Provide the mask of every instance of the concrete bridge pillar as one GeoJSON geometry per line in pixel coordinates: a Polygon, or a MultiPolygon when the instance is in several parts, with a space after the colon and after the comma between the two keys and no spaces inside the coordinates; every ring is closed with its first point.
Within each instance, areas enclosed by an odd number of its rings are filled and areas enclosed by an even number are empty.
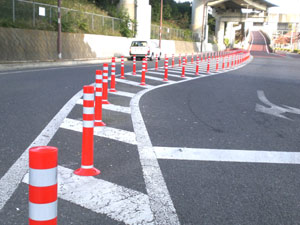
{"type": "Polygon", "coordinates": [[[207,18],[207,13],[205,5],[206,0],[193,0],[192,9],[192,25],[191,25],[193,33],[197,33],[200,40],[201,40],[206,37],[204,37],[205,29],[202,27],[205,26],[205,22],[207,18]]]}
{"type": "Polygon", "coordinates": [[[235,31],[233,27],[234,27],[235,22],[227,22],[225,37],[228,39],[229,39],[230,46],[233,47],[235,40],[235,31]]]}
{"type": "Polygon", "coordinates": [[[151,33],[151,5],[149,4],[149,0],[120,0],[119,7],[121,7],[127,11],[131,20],[136,20],[137,24],[136,31],[136,38],[143,39],[145,40],[150,39],[151,33]]]}
{"type": "Polygon", "coordinates": [[[137,31],[136,38],[143,39],[150,39],[151,33],[151,5],[149,4],[149,0],[136,0],[136,13],[137,31]]]}
{"type": "Polygon", "coordinates": [[[224,41],[225,24],[225,22],[221,21],[221,18],[220,18],[216,19],[216,21],[215,33],[217,40],[219,49],[223,49],[225,48],[224,41]]]}

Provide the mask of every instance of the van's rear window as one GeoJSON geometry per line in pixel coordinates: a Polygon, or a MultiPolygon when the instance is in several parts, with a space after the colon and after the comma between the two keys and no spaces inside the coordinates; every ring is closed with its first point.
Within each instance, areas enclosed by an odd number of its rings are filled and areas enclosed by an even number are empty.
{"type": "Polygon", "coordinates": [[[145,41],[133,41],[131,45],[133,47],[146,47],[147,46],[147,42],[145,41]]]}

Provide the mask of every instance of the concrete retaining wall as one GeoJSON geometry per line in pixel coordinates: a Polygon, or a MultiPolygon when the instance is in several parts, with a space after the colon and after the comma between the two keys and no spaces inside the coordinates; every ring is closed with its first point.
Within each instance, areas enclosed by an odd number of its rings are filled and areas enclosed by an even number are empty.
{"type": "MultiPolygon", "coordinates": [[[[1,63],[16,61],[52,61],[57,59],[57,48],[56,44],[57,36],[57,32],[34,30],[7,28],[0,28],[0,61],[1,63]]],[[[66,60],[79,60],[98,59],[109,58],[113,56],[128,56],[129,52],[129,48],[132,38],[87,34],[62,33],[62,57],[66,60]]],[[[186,42],[182,41],[162,40],[162,54],[172,54],[198,52],[199,50],[200,43],[186,42]]],[[[158,40],[152,40],[154,41],[158,43],[158,40]]],[[[209,48],[211,46],[205,46],[209,48]]]]}

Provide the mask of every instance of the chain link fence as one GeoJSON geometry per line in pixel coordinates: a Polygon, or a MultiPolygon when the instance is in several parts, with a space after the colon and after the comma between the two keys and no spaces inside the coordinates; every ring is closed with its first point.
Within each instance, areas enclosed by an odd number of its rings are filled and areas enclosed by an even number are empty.
{"type": "MultiPolygon", "coordinates": [[[[53,31],[57,30],[58,6],[23,0],[0,0],[0,26],[7,27],[23,28],[47,30],[53,31]]],[[[120,19],[87,12],[83,12],[76,10],[61,7],[62,29],[63,32],[83,32],[107,35],[121,36],[120,31],[122,20],[120,19]]]]}
{"type": "MultiPolygon", "coordinates": [[[[198,35],[197,33],[193,33],[189,30],[176,29],[174,28],[162,27],[162,39],[168,40],[172,40],[191,41],[199,41],[198,35]]],[[[151,25],[151,39],[159,39],[160,30],[160,26],[155,25],[151,25]]]]}

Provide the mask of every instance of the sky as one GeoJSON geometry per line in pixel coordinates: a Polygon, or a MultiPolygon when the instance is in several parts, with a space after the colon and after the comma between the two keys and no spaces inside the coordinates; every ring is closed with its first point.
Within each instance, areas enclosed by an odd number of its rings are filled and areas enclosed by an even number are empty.
{"type": "MultiPolygon", "coordinates": [[[[278,7],[274,7],[269,9],[269,12],[273,12],[290,13],[300,13],[300,0],[266,0],[274,4],[280,6],[278,7]]],[[[185,2],[187,1],[192,2],[192,0],[174,0],[177,2],[185,2]]]]}
{"type": "Polygon", "coordinates": [[[279,6],[280,7],[274,7],[270,9],[269,8],[269,12],[273,12],[290,13],[300,13],[300,0],[267,0],[270,2],[279,6]]]}

